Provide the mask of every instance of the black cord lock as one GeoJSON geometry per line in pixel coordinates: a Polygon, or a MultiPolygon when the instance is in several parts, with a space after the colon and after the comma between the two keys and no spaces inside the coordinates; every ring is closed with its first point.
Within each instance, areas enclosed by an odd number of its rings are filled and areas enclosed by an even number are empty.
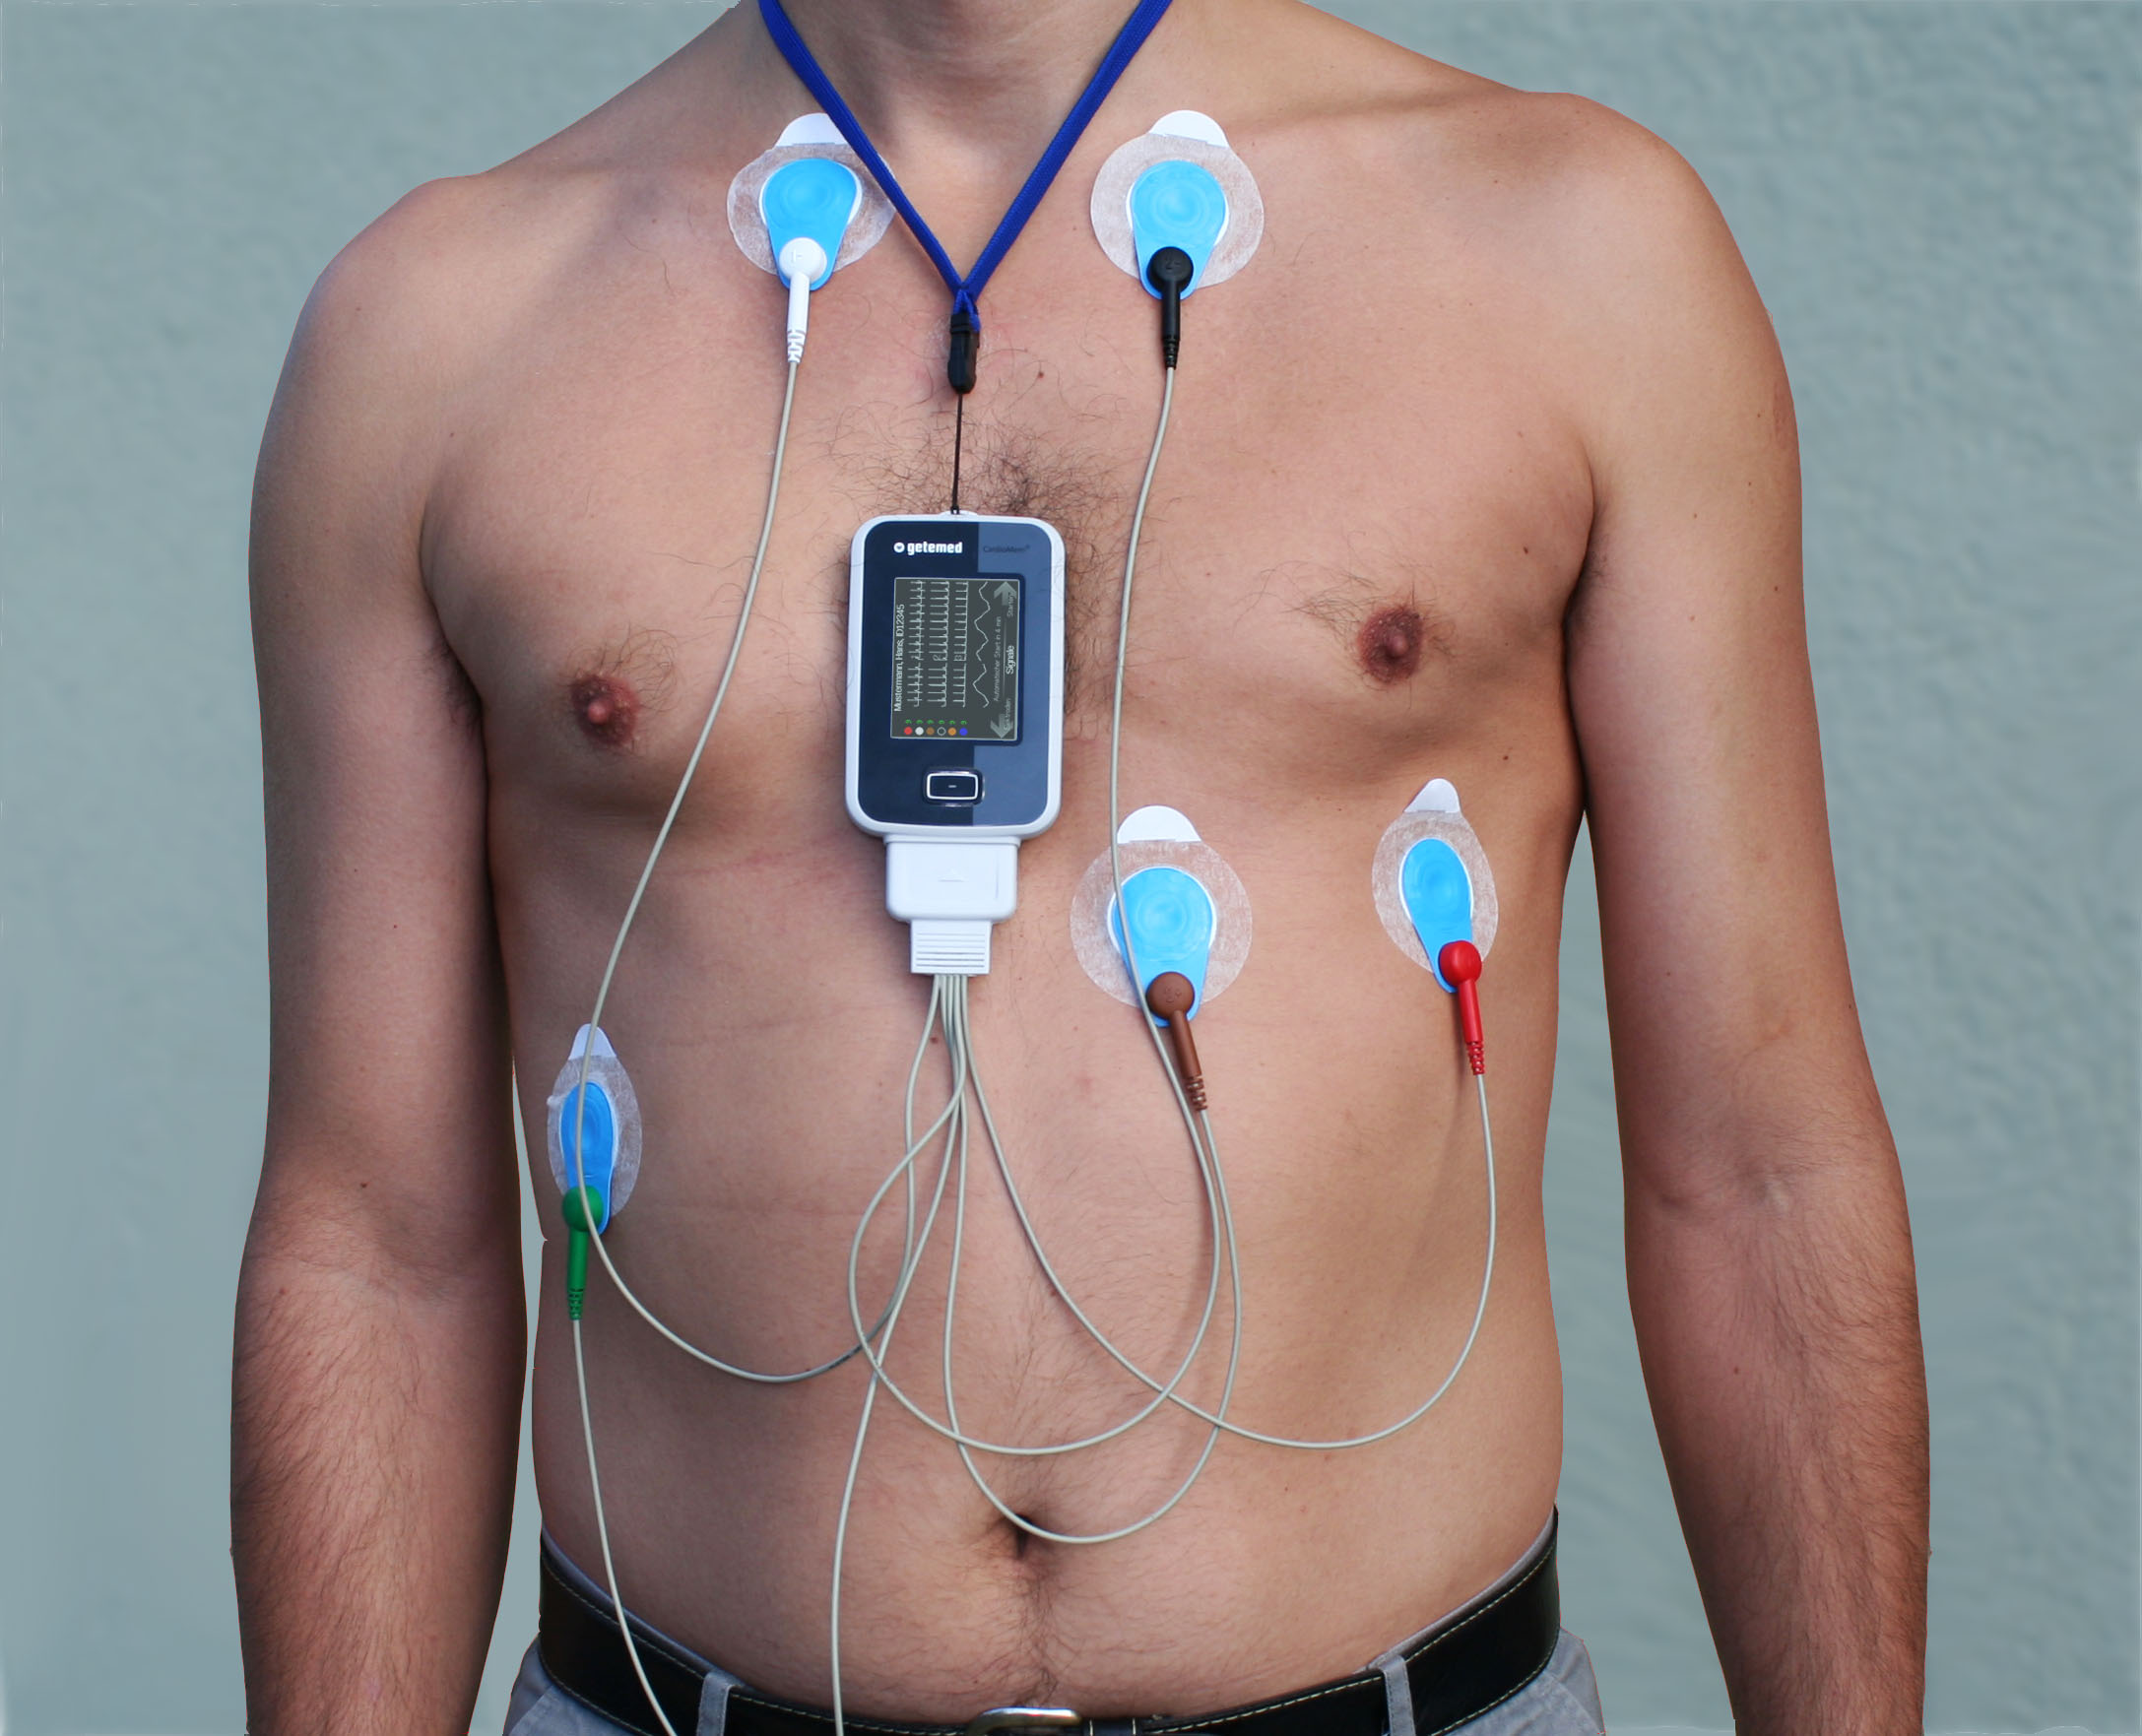
{"type": "Polygon", "coordinates": [[[952,390],[963,397],[974,389],[976,383],[980,329],[978,317],[971,309],[956,306],[950,316],[947,378],[952,390]]]}

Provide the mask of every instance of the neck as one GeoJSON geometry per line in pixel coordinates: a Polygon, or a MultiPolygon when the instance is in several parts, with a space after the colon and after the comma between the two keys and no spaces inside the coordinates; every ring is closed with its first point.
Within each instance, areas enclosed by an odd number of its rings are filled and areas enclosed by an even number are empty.
{"type": "Polygon", "coordinates": [[[887,156],[950,151],[1032,157],[1068,111],[1132,11],[1133,0],[783,0],[784,8],[823,68],[887,156]]]}

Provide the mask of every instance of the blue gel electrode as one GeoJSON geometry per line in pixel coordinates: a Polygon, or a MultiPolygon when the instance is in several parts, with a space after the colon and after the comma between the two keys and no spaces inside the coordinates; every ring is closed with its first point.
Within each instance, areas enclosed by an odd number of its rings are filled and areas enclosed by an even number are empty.
{"type": "Polygon", "coordinates": [[[1202,884],[1188,872],[1172,867],[1155,866],[1135,872],[1123,882],[1121,909],[1110,909],[1111,936],[1119,952],[1125,951],[1124,921],[1128,918],[1141,998],[1156,976],[1173,970],[1190,979],[1196,993],[1190,1014],[1194,1018],[1201,1003],[1216,924],[1214,904],[1202,884]]]}
{"type": "Polygon", "coordinates": [[[601,1082],[591,1079],[585,1084],[586,1104],[584,1117],[580,1109],[581,1086],[575,1086],[563,1099],[559,1124],[566,1190],[570,1193],[584,1182],[604,1203],[599,1222],[594,1226],[599,1232],[608,1230],[612,1207],[617,1144],[616,1118],[610,1097],[601,1082]],[[576,1125],[582,1136],[585,1172],[573,1153],[573,1142],[576,1125]]]}
{"type": "Polygon", "coordinates": [[[1153,164],[1137,177],[1129,194],[1130,218],[1139,283],[1157,299],[1161,293],[1147,275],[1152,254],[1164,247],[1177,247],[1189,255],[1193,265],[1192,278],[1182,292],[1189,295],[1202,280],[1208,257],[1226,228],[1229,213],[1225,194],[1214,174],[1201,165],[1185,160],[1173,159],[1153,164]]]}
{"type": "Polygon", "coordinates": [[[814,289],[823,286],[835,268],[847,227],[861,201],[861,186],[855,173],[841,162],[820,157],[805,157],[786,162],[772,172],[761,189],[759,202],[773,258],[778,262],[787,243],[801,236],[814,240],[822,250],[827,266],[809,286],[814,289]]]}
{"type": "Polygon", "coordinates": [[[1442,947],[1453,940],[1473,941],[1472,887],[1469,873],[1455,850],[1441,839],[1427,838],[1414,843],[1402,861],[1399,885],[1405,908],[1439,985],[1447,992],[1455,992],[1454,986],[1443,977],[1439,961],[1442,947]]]}

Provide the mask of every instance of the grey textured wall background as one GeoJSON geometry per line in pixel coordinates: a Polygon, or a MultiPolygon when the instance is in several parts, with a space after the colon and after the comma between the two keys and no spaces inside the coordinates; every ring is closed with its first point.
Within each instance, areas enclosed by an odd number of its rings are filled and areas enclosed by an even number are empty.
{"type": "MultiPolygon", "coordinates": [[[[1731,219],[1778,322],[1799,394],[1808,484],[1810,606],[1843,883],[1864,1016],[1913,1187],[1936,1420],[1931,1729],[2136,1731],[2138,1575],[2138,779],[2137,126],[2142,110],[2142,13],[2127,5],[1353,3],[1348,15],[1434,54],[1524,86],[1583,91],[1652,125],[1696,161],[1731,219]]],[[[0,13],[4,76],[4,754],[6,1311],[0,1311],[0,1720],[18,1736],[230,1731],[240,1724],[224,1499],[228,1316],[263,1105],[265,1013],[255,722],[241,583],[249,463],[289,327],[310,279],[342,241],[412,183],[508,157],[625,84],[712,16],[693,6],[204,7],[8,4],[0,13]]],[[[1568,1006],[1548,1194],[1571,1402],[1565,1555],[1570,1621],[1592,1641],[1616,1727],[1728,1722],[1649,1425],[1621,1289],[1616,1158],[1594,929],[1582,858],[1570,905],[1568,1006]]],[[[533,1616],[525,1541],[502,1618],[499,1659],[523,1643],[533,1616]]]]}

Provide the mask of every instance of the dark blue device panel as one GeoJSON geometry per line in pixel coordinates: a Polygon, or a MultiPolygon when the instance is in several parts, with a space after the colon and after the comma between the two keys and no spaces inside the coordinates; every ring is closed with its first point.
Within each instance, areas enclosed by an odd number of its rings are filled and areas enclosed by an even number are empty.
{"type": "Polygon", "coordinates": [[[852,597],[853,679],[848,720],[854,804],[873,824],[900,829],[1029,827],[1047,816],[1061,722],[1056,546],[1046,527],[1035,521],[966,517],[880,521],[860,533],[860,586],[852,597]]]}

